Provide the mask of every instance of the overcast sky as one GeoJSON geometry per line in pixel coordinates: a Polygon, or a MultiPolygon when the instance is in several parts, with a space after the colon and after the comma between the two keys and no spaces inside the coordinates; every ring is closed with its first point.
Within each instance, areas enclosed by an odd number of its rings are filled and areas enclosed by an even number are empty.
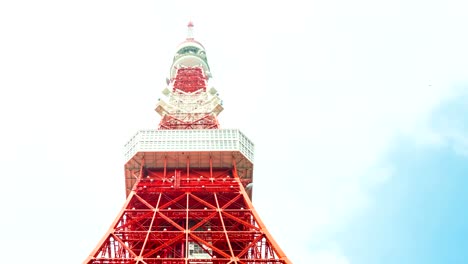
{"type": "Polygon", "coordinates": [[[222,128],[239,128],[256,144],[253,202],[263,220],[281,247],[294,263],[341,264],[392,263],[464,263],[468,257],[467,187],[468,181],[468,39],[465,1],[365,1],[239,1],[229,4],[222,1],[169,1],[55,1],[40,1],[4,1],[0,3],[0,147],[1,183],[0,251],[4,263],[81,263],[95,247],[119,212],[125,200],[123,146],[138,129],[156,128],[160,118],[153,110],[165,84],[176,46],[185,39],[187,22],[193,19],[195,38],[205,46],[215,85],[226,110],[219,116],[222,128]]]}

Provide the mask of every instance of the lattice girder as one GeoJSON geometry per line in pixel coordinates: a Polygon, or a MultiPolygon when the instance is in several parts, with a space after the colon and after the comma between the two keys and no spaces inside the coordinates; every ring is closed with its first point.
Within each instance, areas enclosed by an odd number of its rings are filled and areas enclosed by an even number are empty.
{"type": "Polygon", "coordinates": [[[159,125],[159,129],[214,129],[219,128],[219,124],[217,120],[217,115],[223,110],[222,103],[215,92],[211,93],[207,92],[207,78],[204,74],[201,66],[195,66],[189,67],[185,66],[177,69],[176,75],[165,90],[165,92],[168,97],[168,103],[161,99],[155,109],[162,117],[161,121],[159,125]]]}
{"type": "Polygon", "coordinates": [[[141,169],[141,174],[117,220],[108,232],[104,239],[85,263],[96,264],[158,263],[162,264],[185,263],[268,263],[272,264],[287,263],[282,252],[262,226],[235,170],[231,168],[191,169],[175,169],[174,175],[170,176],[161,169],[147,169],[141,169]]]}

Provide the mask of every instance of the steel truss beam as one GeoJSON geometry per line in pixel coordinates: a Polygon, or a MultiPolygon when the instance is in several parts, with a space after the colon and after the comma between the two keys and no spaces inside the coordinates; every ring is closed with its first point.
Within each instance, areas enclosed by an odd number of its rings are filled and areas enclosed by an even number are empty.
{"type": "Polygon", "coordinates": [[[234,166],[230,168],[190,168],[188,160],[186,168],[142,168],[138,179],[123,208],[102,240],[84,263],[91,264],[214,264],[242,263],[249,264],[257,263],[280,264],[290,263],[284,254],[268,232],[255,211],[234,166]]]}
{"type": "Polygon", "coordinates": [[[202,67],[198,66],[192,67],[187,67],[178,68],[175,79],[171,80],[172,92],[168,92],[169,96],[169,103],[162,101],[157,106],[156,111],[162,115],[162,118],[159,125],[159,129],[169,130],[180,129],[216,129],[220,127],[217,118],[217,114],[222,111],[221,100],[213,93],[207,93],[207,78],[204,74],[202,67]]]}

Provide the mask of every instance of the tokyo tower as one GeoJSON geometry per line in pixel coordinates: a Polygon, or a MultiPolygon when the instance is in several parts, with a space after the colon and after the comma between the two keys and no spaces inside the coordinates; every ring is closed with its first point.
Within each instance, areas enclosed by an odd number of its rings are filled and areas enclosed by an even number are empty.
{"type": "Polygon", "coordinates": [[[88,264],[252,264],[256,263],[279,264],[291,263],[265,227],[251,203],[253,175],[254,144],[237,129],[220,129],[217,118],[223,107],[216,90],[208,85],[211,75],[204,46],[193,38],[193,25],[190,21],[188,25],[188,36],[177,48],[170,70],[167,86],[163,91],[166,100],[159,100],[155,110],[162,116],[158,129],[138,131],[126,145],[125,183],[127,199],[118,215],[94,250],[83,263],[88,264]]]}

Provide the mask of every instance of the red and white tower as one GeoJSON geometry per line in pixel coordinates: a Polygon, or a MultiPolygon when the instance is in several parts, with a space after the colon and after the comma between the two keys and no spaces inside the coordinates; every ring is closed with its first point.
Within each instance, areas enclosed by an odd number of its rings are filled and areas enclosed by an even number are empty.
{"type": "Polygon", "coordinates": [[[187,39],[178,46],[171,68],[167,87],[162,91],[168,101],[160,100],[155,110],[162,116],[158,130],[140,130],[126,145],[125,183],[127,199],[122,209],[101,241],[83,263],[88,264],[250,264],[258,263],[279,264],[291,263],[269,233],[252,205],[250,188],[253,174],[253,143],[237,129],[220,129],[216,117],[223,109],[216,90],[208,85],[211,75],[204,47],[193,38],[193,24],[189,22],[187,39]]]}

